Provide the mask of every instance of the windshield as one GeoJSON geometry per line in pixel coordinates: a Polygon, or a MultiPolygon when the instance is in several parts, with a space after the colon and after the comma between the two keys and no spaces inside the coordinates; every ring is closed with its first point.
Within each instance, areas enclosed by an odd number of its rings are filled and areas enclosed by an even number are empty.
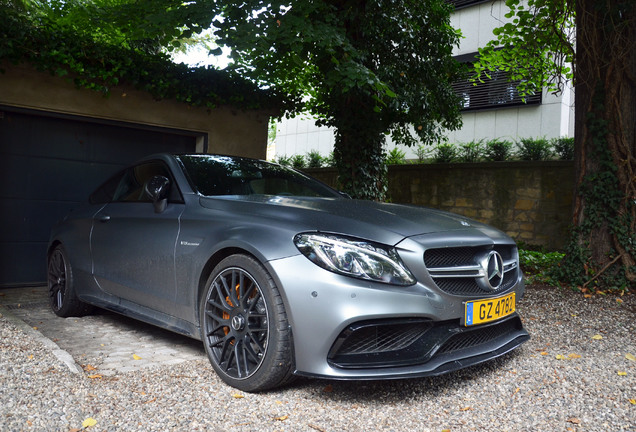
{"type": "Polygon", "coordinates": [[[200,194],[207,196],[234,195],[272,195],[343,198],[338,192],[320,182],[290,168],[258,160],[226,156],[205,155],[176,156],[194,190],[200,194]]]}

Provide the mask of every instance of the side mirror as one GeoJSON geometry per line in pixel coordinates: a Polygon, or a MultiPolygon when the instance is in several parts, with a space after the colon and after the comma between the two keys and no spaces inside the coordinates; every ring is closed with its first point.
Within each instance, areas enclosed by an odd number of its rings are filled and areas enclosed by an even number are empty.
{"type": "Polygon", "coordinates": [[[166,209],[168,198],[167,200],[170,183],[169,179],[164,176],[158,175],[149,179],[144,186],[144,191],[147,196],[151,198],[154,206],[155,213],[162,213],[166,209]]]}

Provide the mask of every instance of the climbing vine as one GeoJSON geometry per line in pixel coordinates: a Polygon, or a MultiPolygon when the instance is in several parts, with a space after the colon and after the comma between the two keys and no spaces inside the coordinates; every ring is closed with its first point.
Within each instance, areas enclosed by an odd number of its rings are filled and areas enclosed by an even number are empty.
{"type": "Polygon", "coordinates": [[[221,105],[229,105],[246,109],[264,108],[281,110],[294,101],[273,92],[260,89],[255,85],[235,74],[204,67],[193,68],[186,65],[173,63],[167,54],[159,52],[151,53],[121,44],[98,41],[44,15],[29,14],[19,11],[9,3],[0,2],[0,61],[16,64],[27,64],[39,71],[45,71],[73,82],[78,87],[89,89],[108,95],[114,87],[125,83],[150,94],[157,99],[172,99],[192,105],[211,109],[221,105]]]}

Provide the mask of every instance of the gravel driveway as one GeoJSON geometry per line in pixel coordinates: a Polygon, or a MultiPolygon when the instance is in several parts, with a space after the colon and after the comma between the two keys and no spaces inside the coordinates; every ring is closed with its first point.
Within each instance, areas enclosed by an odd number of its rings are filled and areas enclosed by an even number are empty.
{"type": "Polygon", "coordinates": [[[441,377],[394,381],[366,382],[346,382],[300,379],[287,388],[262,394],[247,394],[226,386],[216,376],[206,360],[196,359],[172,365],[96,377],[88,370],[76,375],[33,335],[4,316],[0,317],[0,430],[7,431],[144,431],[468,431],[636,431],[636,296],[628,295],[618,300],[616,296],[586,298],[568,291],[531,286],[518,307],[532,339],[515,352],[495,361],[441,377]]]}

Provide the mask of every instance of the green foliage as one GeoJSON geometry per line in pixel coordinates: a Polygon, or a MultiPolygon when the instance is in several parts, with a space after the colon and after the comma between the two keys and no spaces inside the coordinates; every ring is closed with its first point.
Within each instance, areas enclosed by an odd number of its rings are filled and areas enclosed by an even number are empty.
{"type": "Polygon", "coordinates": [[[490,161],[506,161],[510,159],[512,155],[512,150],[513,144],[511,141],[498,139],[494,139],[487,142],[484,150],[484,156],[485,160],[490,161]]]}
{"type": "Polygon", "coordinates": [[[394,147],[386,156],[386,164],[389,165],[405,164],[406,162],[406,155],[405,151],[402,150],[397,147],[394,147]]]}
{"type": "Polygon", "coordinates": [[[529,283],[546,283],[552,285],[558,284],[551,275],[555,268],[558,268],[565,255],[563,252],[549,252],[541,250],[537,250],[519,249],[519,257],[521,267],[529,283]]]}
{"type": "Polygon", "coordinates": [[[483,145],[483,140],[475,140],[460,145],[458,158],[460,162],[471,163],[477,162],[481,160],[483,156],[484,150],[483,145]]]}
{"type": "Polygon", "coordinates": [[[517,151],[517,155],[521,160],[528,161],[534,161],[549,160],[552,156],[552,145],[550,141],[544,138],[521,138],[517,143],[518,148],[517,151]]]}
{"type": "Polygon", "coordinates": [[[315,150],[311,150],[313,151],[308,152],[306,156],[307,162],[307,167],[312,168],[318,168],[322,167],[325,162],[325,158],[323,158],[319,152],[315,150]]]}
{"type": "MultiPolygon", "coordinates": [[[[40,70],[64,77],[78,86],[107,94],[116,86],[125,83],[147,92],[157,99],[172,99],[192,105],[210,108],[225,104],[243,108],[273,108],[284,109],[283,100],[271,90],[260,90],[253,84],[234,74],[207,68],[191,68],[185,65],[172,63],[166,54],[149,52],[134,46],[131,40],[124,38],[119,39],[118,33],[113,30],[113,34],[92,34],[95,30],[87,29],[87,23],[73,21],[61,13],[64,5],[76,4],[69,2],[52,2],[51,7],[58,5],[61,10],[22,12],[3,0],[0,4],[0,40],[0,59],[17,64],[27,63],[40,70]]],[[[81,8],[81,2],[75,6],[81,8]]]]}
{"type": "Polygon", "coordinates": [[[479,50],[479,58],[475,65],[475,79],[479,80],[484,75],[488,77],[491,71],[502,70],[509,72],[511,81],[519,81],[517,89],[521,95],[528,95],[547,87],[549,91],[557,93],[563,90],[564,80],[570,80],[574,77],[571,65],[574,61],[575,23],[574,1],[562,0],[506,0],[505,4],[510,9],[506,16],[510,21],[493,31],[496,38],[479,50]]]}
{"type": "Polygon", "coordinates": [[[295,155],[291,157],[291,164],[293,168],[298,169],[302,169],[306,167],[306,163],[305,158],[303,155],[295,155]]]}
{"type": "Polygon", "coordinates": [[[416,154],[418,159],[418,163],[423,163],[429,158],[431,151],[430,147],[423,145],[418,145],[415,151],[416,154]]]}
{"type": "Polygon", "coordinates": [[[452,163],[457,161],[458,157],[458,150],[456,146],[452,144],[445,143],[435,146],[432,159],[434,163],[452,163]]]}
{"type": "Polygon", "coordinates": [[[285,166],[292,166],[292,157],[290,156],[282,155],[277,157],[275,161],[275,162],[280,165],[285,166]]]}
{"type": "Polygon", "coordinates": [[[337,129],[334,156],[342,189],[355,197],[382,199],[385,190],[382,148],[388,132],[396,144],[413,145],[420,140],[426,144],[438,142],[445,130],[457,128],[461,121],[458,100],[450,84],[459,76],[459,65],[452,59],[452,50],[459,40],[459,33],[450,26],[449,14],[452,8],[445,0],[376,2],[340,2],[307,0],[279,1],[248,0],[242,2],[214,1],[220,13],[214,23],[219,44],[232,48],[231,69],[261,85],[288,95],[303,102],[290,107],[286,114],[308,112],[320,119],[317,123],[337,129]]]}
{"type": "Polygon", "coordinates": [[[552,146],[555,152],[558,156],[560,160],[573,160],[574,156],[574,147],[575,143],[574,138],[566,137],[559,137],[561,138],[556,138],[551,141],[552,146]]]}

